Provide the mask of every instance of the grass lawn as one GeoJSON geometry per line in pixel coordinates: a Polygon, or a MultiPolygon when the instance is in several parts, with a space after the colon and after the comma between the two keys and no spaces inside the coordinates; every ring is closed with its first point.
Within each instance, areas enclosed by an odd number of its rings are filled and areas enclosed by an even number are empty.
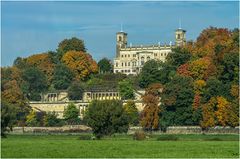
{"type": "Polygon", "coordinates": [[[239,141],[238,135],[167,135],[167,138],[176,137],[177,141],[164,141],[159,139],[164,139],[164,135],[151,135],[149,139],[142,141],[134,141],[130,135],[117,135],[112,137],[108,137],[101,140],[79,140],[79,135],[9,135],[7,139],[2,139],[1,144],[1,157],[6,158],[15,158],[19,157],[24,158],[49,158],[53,157],[57,158],[84,157],[89,157],[93,158],[102,157],[100,158],[109,157],[116,157],[120,158],[127,157],[140,157],[144,158],[156,157],[160,158],[173,157],[190,158],[196,157],[201,158],[205,157],[218,158],[216,157],[225,158],[229,157],[234,158],[239,158],[239,141]]]}

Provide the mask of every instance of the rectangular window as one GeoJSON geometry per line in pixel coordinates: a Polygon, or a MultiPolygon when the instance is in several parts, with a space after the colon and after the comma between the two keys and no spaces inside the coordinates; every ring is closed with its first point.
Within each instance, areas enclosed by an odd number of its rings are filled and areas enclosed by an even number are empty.
{"type": "Polygon", "coordinates": [[[130,66],[130,62],[128,62],[128,66],[130,66]]]}

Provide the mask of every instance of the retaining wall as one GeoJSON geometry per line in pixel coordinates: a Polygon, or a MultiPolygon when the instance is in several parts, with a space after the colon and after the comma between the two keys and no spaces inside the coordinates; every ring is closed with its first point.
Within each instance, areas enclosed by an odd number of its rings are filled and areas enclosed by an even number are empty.
{"type": "Polygon", "coordinates": [[[71,126],[54,127],[14,127],[12,132],[9,132],[14,134],[31,133],[76,133],[91,132],[92,130],[91,128],[84,125],[69,125],[71,126]]]}
{"type": "MultiPolygon", "coordinates": [[[[166,132],[164,132],[160,130],[156,131],[152,131],[151,133],[156,134],[204,134],[202,133],[209,134],[239,134],[239,127],[231,128],[233,127],[216,127],[210,128],[206,130],[202,130],[201,127],[197,126],[172,126],[167,128],[166,132]]],[[[92,130],[91,128],[84,125],[67,125],[69,126],[55,127],[14,127],[12,132],[9,133],[13,133],[18,134],[27,133],[77,133],[92,132],[92,130]]],[[[131,127],[128,132],[128,134],[132,134],[136,131],[142,130],[142,128],[140,127],[131,127]]]]}
{"type": "MultiPolygon", "coordinates": [[[[202,128],[198,126],[171,126],[166,129],[166,132],[164,132],[160,130],[156,131],[152,131],[153,134],[204,134],[202,133],[207,134],[239,134],[239,127],[231,128],[233,127],[221,127],[219,126],[210,128],[206,130],[202,130],[202,128]]],[[[128,132],[129,134],[133,134],[135,131],[142,130],[142,128],[140,127],[131,127],[128,132]]]]}

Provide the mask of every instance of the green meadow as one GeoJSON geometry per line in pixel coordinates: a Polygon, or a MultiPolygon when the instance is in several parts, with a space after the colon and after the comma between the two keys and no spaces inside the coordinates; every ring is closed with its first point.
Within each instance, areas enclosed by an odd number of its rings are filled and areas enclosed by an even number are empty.
{"type": "Polygon", "coordinates": [[[239,135],[172,135],[149,135],[147,139],[142,141],[133,140],[131,135],[123,135],[119,134],[110,137],[106,137],[100,140],[89,140],[90,134],[68,135],[43,135],[8,135],[8,137],[1,140],[1,157],[4,158],[74,158],[72,157],[84,158],[88,157],[93,158],[134,158],[132,157],[140,158],[165,158],[169,157],[182,158],[234,158],[239,158],[239,135]]]}

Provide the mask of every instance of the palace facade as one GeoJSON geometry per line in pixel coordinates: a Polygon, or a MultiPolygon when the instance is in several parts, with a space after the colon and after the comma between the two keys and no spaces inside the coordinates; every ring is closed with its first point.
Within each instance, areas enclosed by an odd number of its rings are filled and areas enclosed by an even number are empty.
{"type": "Polygon", "coordinates": [[[153,59],[155,60],[159,60],[165,62],[167,55],[171,53],[173,48],[177,46],[181,46],[186,44],[186,31],[180,28],[175,31],[175,45],[173,45],[171,41],[169,44],[163,44],[163,45],[159,43],[157,44],[145,46],[144,45],[138,46],[127,45],[127,33],[121,31],[117,33],[116,34],[116,57],[114,60],[114,73],[121,73],[129,75],[130,74],[136,75],[136,74],[140,73],[141,70],[145,62],[146,62],[153,59]]]}

